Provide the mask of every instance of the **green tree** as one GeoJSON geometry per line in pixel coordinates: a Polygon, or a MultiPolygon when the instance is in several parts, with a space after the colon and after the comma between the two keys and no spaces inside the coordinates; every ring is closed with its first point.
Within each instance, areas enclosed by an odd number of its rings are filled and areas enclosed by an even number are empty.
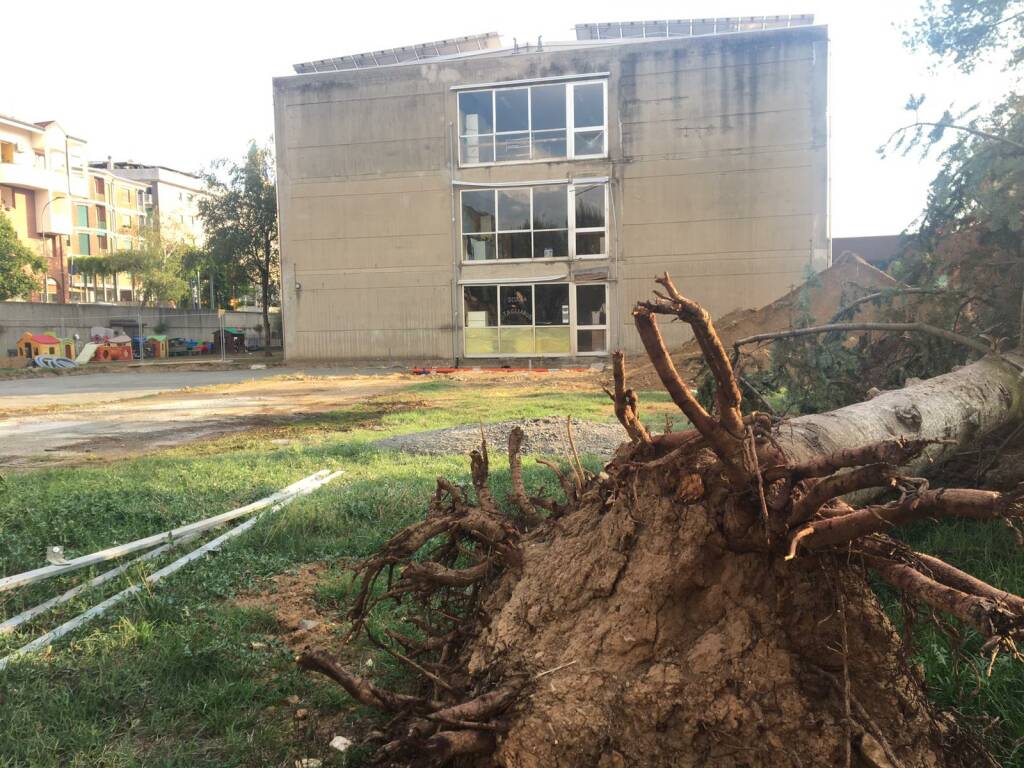
{"type": "Polygon", "coordinates": [[[269,309],[279,285],[279,261],[275,174],[273,153],[269,146],[262,147],[252,142],[241,165],[224,159],[217,161],[207,179],[210,195],[199,202],[199,209],[207,236],[206,248],[212,260],[222,264],[236,263],[252,283],[258,285],[261,297],[266,355],[270,355],[270,326],[269,309]]]}
{"type": "Polygon", "coordinates": [[[105,256],[87,257],[76,257],[74,264],[75,273],[86,275],[110,275],[124,273],[131,274],[136,283],[141,304],[180,303],[188,297],[189,289],[187,281],[183,276],[183,259],[189,248],[181,239],[161,232],[155,224],[144,226],[137,243],[132,249],[115,252],[105,256]]]}
{"type": "Polygon", "coordinates": [[[21,242],[6,214],[0,212],[0,300],[23,297],[38,287],[40,278],[37,274],[44,271],[45,265],[42,258],[21,242]]]}

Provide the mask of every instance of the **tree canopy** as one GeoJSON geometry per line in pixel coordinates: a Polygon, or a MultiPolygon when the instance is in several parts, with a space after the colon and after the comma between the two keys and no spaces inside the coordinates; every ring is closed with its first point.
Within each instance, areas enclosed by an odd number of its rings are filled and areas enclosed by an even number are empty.
{"type": "Polygon", "coordinates": [[[41,278],[36,274],[45,271],[44,260],[40,255],[33,253],[32,249],[20,241],[14,228],[6,215],[0,211],[0,300],[23,297],[39,287],[41,278]]]}
{"type": "Polygon", "coordinates": [[[205,226],[207,258],[213,263],[223,265],[237,265],[252,282],[259,286],[263,308],[264,330],[269,347],[270,330],[269,307],[276,295],[280,274],[274,156],[270,146],[262,146],[252,142],[242,163],[225,160],[217,161],[207,179],[210,195],[199,202],[199,210],[205,226]]]}
{"type": "Polygon", "coordinates": [[[178,239],[162,234],[154,223],[143,228],[138,242],[132,249],[114,252],[108,255],[92,257],[77,256],[74,261],[74,272],[84,275],[111,275],[129,272],[137,282],[141,303],[180,302],[187,297],[189,285],[183,276],[183,260],[190,247],[178,239]]]}

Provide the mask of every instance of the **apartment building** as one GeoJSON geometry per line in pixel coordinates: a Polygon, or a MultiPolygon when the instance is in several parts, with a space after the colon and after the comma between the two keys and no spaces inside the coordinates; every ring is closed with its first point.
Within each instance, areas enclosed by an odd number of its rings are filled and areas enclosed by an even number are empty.
{"type": "MultiPolygon", "coordinates": [[[[768,303],[829,262],[828,218],[827,29],[806,16],[580,24],[574,42],[503,46],[495,33],[295,65],[296,75],[274,79],[274,96],[280,211],[284,340],[288,359],[451,361],[468,364],[586,361],[618,348],[641,353],[631,314],[634,303],[651,295],[653,277],[667,270],[686,294],[702,302],[715,315],[768,303]]],[[[690,335],[686,324],[662,324],[670,346],[690,335]]]]}
{"type": "Polygon", "coordinates": [[[117,252],[133,250],[139,246],[152,204],[152,191],[147,183],[123,178],[102,167],[89,166],[85,194],[72,197],[73,210],[69,265],[70,272],[71,300],[78,303],[107,302],[111,303],[134,302],[139,287],[134,277],[126,273],[103,275],[89,272],[75,266],[75,260],[84,257],[102,257],[117,252]]]}
{"type": "Polygon", "coordinates": [[[161,166],[143,164],[130,161],[114,161],[110,159],[105,163],[93,162],[92,169],[103,168],[119,178],[144,184],[151,190],[151,215],[162,236],[194,245],[202,245],[205,240],[198,205],[205,193],[205,182],[197,175],[161,166]]]}
{"type": "Polygon", "coordinates": [[[12,222],[20,239],[45,258],[46,273],[33,300],[64,303],[70,299],[70,287],[68,278],[69,238],[72,233],[71,198],[85,193],[87,186],[86,165],[83,159],[86,142],[70,135],[55,121],[34,123],[0,115],[0,208],[12,222]]]}

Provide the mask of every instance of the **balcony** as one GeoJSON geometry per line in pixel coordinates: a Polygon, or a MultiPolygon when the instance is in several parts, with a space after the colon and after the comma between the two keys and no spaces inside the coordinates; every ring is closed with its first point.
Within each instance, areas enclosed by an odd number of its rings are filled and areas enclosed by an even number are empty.
{"type": "Polygon", "coordinates": [[[63,171],[35,167],[31,164],[13,163],[0,163],[0,184],[45,191],[66,191],[68,187],[68,180],[63,171]]]}
{"type": "Polygon", "coordinates": [[[43,234],[51,234],[68,235],[72,234],[72,224],[71,207],[65,191],[58,191],[54,194],[45,194],[41,192],[34,195],[36,208],[36,223],[38,231],[43,234]]]}

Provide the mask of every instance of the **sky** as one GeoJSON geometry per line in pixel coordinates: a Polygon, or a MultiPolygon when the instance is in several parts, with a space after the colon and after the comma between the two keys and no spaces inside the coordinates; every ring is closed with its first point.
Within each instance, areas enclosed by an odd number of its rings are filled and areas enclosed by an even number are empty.
{"type": "Polygon", "coordinates": [[[273,133],[271,78],[291,74],[293,63],[490,31],[500,32],[504,41],[571,40],[575,23],[629,20],[799,13],[814,13],[816,23],[829,24],[830,47],[831,203],[833,237],[897,233],[910,226],[924,205],[927,186],[936,169],[935,158],[880,158],[876,151],[910,116],[902,108],[911,92],[928,94],[921,118],[937,117],[949,103],[965,106],[998,96],[1006,87],[995,67],[967,77],[903,47],[901,29],[916,16],[921,0],[794,0],[586,1],[519,0],[515,3],[445,2],[350,2],[235,0],[108,0],[100,4],[58,0],[47,4],[44,19],[35,3],[17,3],[5,10],[3,48],[8,66],[0,82],[0,112],[29,122],[56,119],[69,133],[89,141],[89,159],[127,159],[195,171],[222,157],[241,158],[250,140],[268,141],[273,133]]]}

